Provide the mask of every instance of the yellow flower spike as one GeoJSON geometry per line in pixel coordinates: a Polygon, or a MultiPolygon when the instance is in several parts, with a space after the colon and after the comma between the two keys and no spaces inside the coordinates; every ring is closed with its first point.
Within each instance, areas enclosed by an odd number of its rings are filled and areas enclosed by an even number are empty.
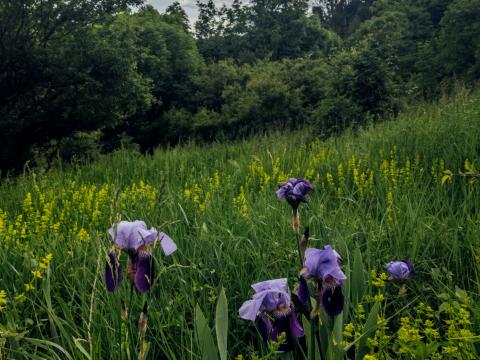
{"type": "Polygon", "coordinates": [[[0,290],[0,307],[4,307],[2,306],[6,305],[7,301],[7,292],[4,290],[0,290]]]}
{"type": "Polygon", "coordinates": [[[27,292],[31,291],[35,289],[34,285],[30,283],[25,283],[24,285],[26,293],[27,292]]]}
{"type": "Polygon", "coordinates": [[[43,277],[42,273],[38,270],[33,270],[35,271],[31,271],[32,274],[34,278],[42,279],[43,277]]]}
{"type": "Polygon", "coordinates": [[[83,241],[87,241],[91,238],[90,237],[88,233],[85,229],[81,228],[78,233],[77,235],[80,240],[83,241]]]}
{"type": "Polygon", "coordinates": [[[17,295],[16,295],[14,299],[18,302],[21,303],[25,302],[27,298],[25,294],[26,293],[21,293],[17,295]]]}

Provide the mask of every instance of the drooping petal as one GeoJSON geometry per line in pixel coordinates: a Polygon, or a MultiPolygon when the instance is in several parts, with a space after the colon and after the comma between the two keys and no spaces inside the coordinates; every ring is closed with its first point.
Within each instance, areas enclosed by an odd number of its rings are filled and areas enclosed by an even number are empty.
{"type": "Polygon", "coordinates": [[[290,315],[284,317],[276,319],[273,326],[272,335],[272,340],[277,342],[278,336],[282,333],[286,333],[286,342],[280,345],[279,350],[287,352],[293,350],[293,344],[290,332],[290,315]]]}
{"type": "Polygon", "coordinates": [[[308,285],[306,279],[302,276],[300,276],[297,291],[297,296],[302,305],[306,305],[309,295],[308,285]]]}
{"type": "Polygon", "coordinates": [[[292,305],[292,309],[289,318],[290,334],[295,337],[300,337],[304,336],[304,332],[303,328],[297,318],[295,310],[292,305]]]}
{"type": "Polygon", "coordinates": [[[160,243],[165,256],[169,256],[177,250],[177,247],[174,241],[166,234],[162,232],[161,232],[159,236],[160,238],[160,243]]]}
{"type": "Polygon", "coordinates": [[[104,274],[104,278],[106,283],[107,290],[111,292],[115,290],[117,286],[119,286],[122,280],[122,274],[120,264],[118,261],[116,252],[117,251],[113,250],[109,252],[104,274]]]}
{"type": "Polygon", "coordinates": [[[271,338],[271,334],[273,329],[271,320],[270,319],[265,313],[260,313],[256,318],[256,323],[263,340],[263,341],[266,347],[268,343],[268,342],[271,338]]]}
{"type": "Polygon", "coordinates": [[[344,297],[340,286],[333,288],[324,288],[322,296],[322,305],[325,311],[328,315],[333,317],[338,315],[342,312],[344,304],[344,297]]]}
{"type": "Polygon", "coordinates": [[[247,320],[254,321],[257,317],[257,315],[259,311],[263,301],[263,298],[259,299],[248,300],[243,303],[239,310],[239,314],[240,318],[247,320]]]}
{"type": "Polygon", "coordinates": [[[289,329],[289,325],[290,321],[289,316],[286,316],[281,318],[275,319],[275,320],[272,333],[272,340],[276,340],[279,335],[283,332],[287,333],[289,329]]]}
{"type": "Polygon", "coordinates": [[[403,260],[407,265],[409,269],[409,274],[408,278],[411,279],[414,277],[415,271],[413,264],[408,260],[403,260]]]}
{"type": "Polygon", "coordinates": [[[144,293],[148,291],[153,283],[154,275],[154,266],[152,257],[150,252],[146,251],[141,251],[137,254],[136,263],[135,286],[140,293],[144,293]]]}

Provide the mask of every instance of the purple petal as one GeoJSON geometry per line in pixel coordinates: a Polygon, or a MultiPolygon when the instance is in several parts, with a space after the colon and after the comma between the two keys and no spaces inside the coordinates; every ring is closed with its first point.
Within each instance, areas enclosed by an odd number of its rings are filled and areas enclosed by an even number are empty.
{"type": "Polygon", "coordinates": [[[271,338],[271,334],[273,329],[271,320],[270,319],[266,314],[262,313],[256,317],[256,323],[258,327],[260,333],[263,339],[264,344],[267,346],[268,342],[271,338]]]}
{"type": "Polygon", "coordinates": [[[152,284],[154,276],[154,268],[153,261],[152,257],[150,253],[145,251],[141,251],[137,254],[136,261],[135,286],[140,293],[144,293],[147,292],[152,284]]]}
{"type": "Polygon", "coordinates": [[[307,303],[309,295],[308,285],[306,279],[302,276],[299,277],[299,282],[297,292],[297,296],[300,302],[304,305],[307,303]]]}
{"type": "Polygon", "coordinates": [[[278,279],[268,280],[256,283],[250,286],[254,289],[255,292],[259,292],[267,290],[277,290],[285,292],[289,292],[288,289],[288,279],[286,278],[282,278],[278,279]]]}
{"type": "Polygon", "coordinates": [[[169,256],[177,250],[177,247],[174,241],[166,234],[162,232],[160,234],[160,243],[165,256],[169,256]]]}
{"type": "Polygon", "coordinates": [[[117,224],[112,226],[109,230],[109,233],[111,237],[113,242],[122,249],[127,250],[132,249],[136,251],[143,245],[150,243],[157,237],[157,231],[153,228],[148,230],[145,222],[141,221],[127,222],[129,221],[122,221],[117,224]]]}
{"type": "Polygon", "coordinates": [[[339,266],[340,260],[339,254],[328,245],[321,250],[313,248],[306,249],[304,266],[307,268],[307,275],[312,276],[321,281],[330,280],[327,282],[334,282],[330,285],[338,286],[343,284],[346,279],[346,277],[339,266]]]}
{"type": "Polygon", "coordinates": [[[262,300],[261,306],[260,310],[264,311],[271,312],[282,306],[286,306],[289,307],[291,302],[290,293],[288,286],[288,282],[286,278],[279,279],[269,280],[257,283],[252,285],[252,288],[256,291],[252,298],[255,300],[262,300]]]}
{"type": "Polygon", "coordinates": [[[122,280],[122,274],[120,265],[117,259],[116,252],[113,250],[108,253],[108,259],[106,265],[104,274],[104,278],[106,283],[107,290],[111,292],[115,290],[117,286],[119,286],[122,280]]]}
{"type": "Polygon", "coordinates": [[[280,345],[279,350],[286,352],[293,350],[293,345],[294,343],[292,338],[290,322],[291,322],[291,313],[287,316],[276,319],[274,323],[274,327],[272,333],[272,340],[277,341],[278,337],[281,333],[286,333],[286,342],[280,345]]]}
{"type": "Polygon", "coordinates": [[[239,311],[240,317],[244,319],[254,321],[259,311],[263,311],[272,312],[276,310],[280,307],[286,306],[289,307],[291,300],[286,277],[281,279],[279,279],[264,281],[251,285],[255,292],[252,299],[244,302],[239,311]]]}
{"type": "Polygon", "coordinates": [[[262,299],[256,299],[245,301],[242,305],[239,310],[239,314],[240,318],[247,320],[254,321],[256,318],[263,301],[263,297],[262,299]]]}
{"type": "Polygon", "coordinates": [[[157,239],[158,235],[158,233],[156,229],[152,227],[150,230],[140,229],[138,229],[138,233],[139,233],[141,238],[146,244],[150,245],[157,239]]]}
{"type": "Polygon", "coordinates": [[[287,183],[285,184],[279,185],[279,188],[276,193],[277,197],[282,200],[285,200],[288,194],[293,190],[293,186],[291,184],[287,183]]]}
{"type": "Polygon", "coordinates": [[[298,183],[302,181],[302,179],[293,178],[289,178],[288,180],[288,184],[289,184],[293,187],[298,184],[298,183]]]}
{"type": "Polygon", "coordinates": [[[296,196],[300,198],[304,198],[306,202],[306,200],[305,196],[310,192],[313,191],[313,188],[309,181],[303,180],[302,181],[297,183],[294,187],[292,193],[296,196]]]}
{"type": "Polygon", "coordinates": [[[407,278],[412,279],[414,277],[415,271],[413,264],[408,260],[403,260],[407,265],[409,269],[409,277],[407,278]]]}
{"type": "Polygon", "coordinates": [[[414,273],[414,269],[412,264],[408,261],[391,261],[393,262],[389,262],[386,266],[387,271],[390,275],[390,280],[403,280],[410,279],[413,277],[414,273]]]}
{"type": "Polygon", "coordinates": [[[289,318],[290,332],[292,336],[296,337],[300,337],[304,336],[304,331],[301,325],[296,316],[295,309],[294,311],[293,306],[289,318]]]}
{"type": "Polygon", "coordinates": [[[328,315],[333,317],[338,315],[342,312],[344,304],[344,297],[340,286],[333,288],[325,288],[322,295],[322,304],[325,311],[328,315]]]}

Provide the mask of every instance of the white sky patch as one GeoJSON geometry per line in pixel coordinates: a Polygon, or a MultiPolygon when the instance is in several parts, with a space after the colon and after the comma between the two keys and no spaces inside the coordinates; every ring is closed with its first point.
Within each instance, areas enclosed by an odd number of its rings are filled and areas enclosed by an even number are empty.
{"type": "MultiPolygon", "coordinates": [[[[179,2],[187,14],[192,25],[194,24],[198,16],[198,11],[195,0],[179,0],[179,2]]],[[[145,3],[152,5],[161,12],[164,12],[169,5],[175,1],[173,0],[146,0],[145,3]]],[[[224,4],[230,6],[233,0],[215,0],[216,5],[220,7],[224,4]]]]}

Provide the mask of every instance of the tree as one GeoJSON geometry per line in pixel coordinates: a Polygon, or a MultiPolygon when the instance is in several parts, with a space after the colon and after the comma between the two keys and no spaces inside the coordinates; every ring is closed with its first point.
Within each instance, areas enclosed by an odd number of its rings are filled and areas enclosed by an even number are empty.
{"type": "Polygon", "coordinates": [[[472,79],[480,79],[480,0],[455,0],[449,6],[445,14],[440,23],[441,27],[440,38],[441,58],[448,74],[466,75],[472,79]]]}
{"type": "Polygon", "coordinates": [[[105,30],[106,24],[113,19],[113,15],[128,11],[129,6],[142,4],[141,0],[79,0],[74,2],[65,0],[26,1],[6,0],[0,3],[0,100],[0,140],[2,147],[0,154],[0,168],[18,167],[28,156],[30,147],[34,144],[40,144],[72,134],[76,131],[91,131],[119,122],[134,113],[142,111],[150,102],[149,83],[135,73],[135,61],[129,48],[118,46],[123,40],[105,30]]]}
{"type": "Polygon", "coordinates": [[[184,9],[183,9],[178,1],[175,1],[175,2],[168,6],[165,12],[167,16],[166,15],[167,22],[172,22],[177,24],[181,26],[185,31],[185,32],[189,32],[190,30],[190,25],[188,17],[184,9]]]}

